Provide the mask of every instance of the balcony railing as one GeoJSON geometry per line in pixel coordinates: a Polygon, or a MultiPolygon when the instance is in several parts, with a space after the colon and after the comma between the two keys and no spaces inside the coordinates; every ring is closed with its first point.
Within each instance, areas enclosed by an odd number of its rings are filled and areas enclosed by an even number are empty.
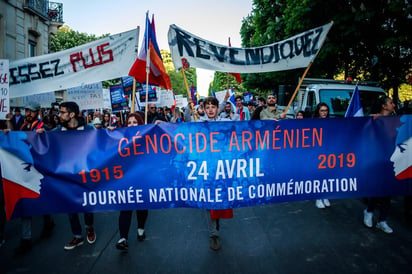
{"type": "Polygon", "coordinates": [[[25,3],[24,7],[34,13],[42,17],[43,18],[48,20],[48,13],[47,15],[49,5],[49,1],[47,0],[26,0],[25,3]]]}
{"type": "Polygon", "coordinates": [[[26,0],[24,8],[36,14],[44,19],[52,22],[63,23],[63,4],[61,3],[54,2],[50,2],[47,0],[26,0]]]}
{"type": "Polygon", "coordinates": [[[49,20],[52,22],[63,23],[63,4],[61,3],[53,2],[49,2],[48,15],[49,20]]]}

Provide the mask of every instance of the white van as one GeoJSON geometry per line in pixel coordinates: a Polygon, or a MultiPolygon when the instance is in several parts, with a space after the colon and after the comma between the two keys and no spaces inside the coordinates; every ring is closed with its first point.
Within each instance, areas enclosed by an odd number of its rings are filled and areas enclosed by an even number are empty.
{"type": "MultiPolygon", "coordinates": [[[[344,117],[346,111],[351,97],[356,85],[352,84],[342,83],[343,81],[328,80],[320,79],[309,79],[304,80],[304,87],[300,90],[294,103],[291,107],[292,111],[288,111],[288,116],[295,114],[300,110],[305,111],[305,117],[312,117],[314,111],[318,103],[323,102],[329,106],[330,110],[330,117],[344,117]]],[[[371,86],[376,84],[369,82],[367,83],[358,83],[358,86],[360,94],[360,98],[363,110],[365,116],[369,115],[371,110],[372,104],[381,96],[386,95],[385,91],[381,88],[377,86],[371,86]]]]}

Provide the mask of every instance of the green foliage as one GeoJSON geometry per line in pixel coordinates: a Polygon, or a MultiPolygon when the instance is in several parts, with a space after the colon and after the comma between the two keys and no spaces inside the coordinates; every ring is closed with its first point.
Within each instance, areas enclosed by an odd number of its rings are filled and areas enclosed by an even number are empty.
{"type": "MultiPolygon", "coordinates": [[[[164,50],[160,50],[165,68],[170,78],[173,90],[175,94],[179,94],[187,96],[187,91],[182,72],[180,71],[176,72],[174,67],[173,62],[170,51],[164,50]]],[[[190,68],[185,70],[185,74],[187,82],[188,88],[192,85],[196,87],[197,85],[197,76],[195,68],[190,68]]]]}
{"type": "MultiPolygon", "coordinates": [[[[217,70],[214,74],[214,79],[212,83],[210,84],[209,89],[208,95],[210,96],[212,95],[212,91],[216,92],[217,91],[221,91],[229,88],[231,89],[233,88],[236,94],[240,94],[246,91],[246,90],[243,85],[238,83],[235,78],[235,77],[227,73],[223,72],[217,72],[217,70]]],[[[243,76],[241,75],[241,76],[243,80],[243,76]]]]}
{"type": "MultiPolygon", "coordinates": [[[[328,1],[316,0],[253,0],[254,5],[251,14],[243,20],[241,29],[242,47],[249,47],[260,46],[279,41],[304,31],[334,21],[333,25],[325,43],[309,71],[307,77],[320,78],[331,78],[343,72],[345,76],[360,80],[377,81],[387,90],[393,87],[396,100],[398,88],[402,83],[406,83],[406,76],[412,72],[412,31],[412,6],[409,1],[399,0],[365,0],[332,0],[328,1]]],[[[278,85],[285,84],[297,85],[298,79],[302,74],[302,69],[292,71],[258,74],[249,74],[244,77],[244,84],[248,89],[259,90],[277,89],[278,85]]]]}
{"type": "Polygon", "coordinates": [[[105,34],[101,36],[97,37],[96,35],[92,34],[90,35],[86,33],[81,33],[77,31],[74,31],[67,26],[63,25],[57,32],[57,34],[51,37],[50,46],[50,52],[56,52],[67,49],[97,40],[105,37],[110,34],[105,34]]]}

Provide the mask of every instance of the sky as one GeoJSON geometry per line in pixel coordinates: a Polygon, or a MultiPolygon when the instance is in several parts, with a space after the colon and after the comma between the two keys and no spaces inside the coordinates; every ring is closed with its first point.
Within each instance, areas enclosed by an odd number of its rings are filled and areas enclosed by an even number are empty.
{"type": "MultiPolygon", "coordinates": [[[[139,48],[145,31],[145,14],[149,10],[149,19],[154,14],[157,39],[160,49],[170,50],[168,45],[167,34],[170,25],[174,24],[191,33],[202,38],[218,44],[227,45],[229,36],[233,47],[241,47],[240,30],[243,18],[247,17],[252,12],[252,0],[172,0],[151,0],[144,1],[136,0],[55,0],[63,4],[63,20],[65,24],[75,31],[83,32],[99,36],[106,33],[115,34],[130,30],[140,26],[139,48]]],[[[213,79],[213,71],[201,69],[197,69],[198,82],[197,89],[200,94],[206,96],[208,91],[209,84],[213,79]]]]}

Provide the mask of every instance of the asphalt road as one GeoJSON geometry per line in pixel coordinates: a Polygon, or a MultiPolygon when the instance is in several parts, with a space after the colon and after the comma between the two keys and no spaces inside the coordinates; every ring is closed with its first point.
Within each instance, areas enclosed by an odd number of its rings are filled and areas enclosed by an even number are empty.
{"type": "Polygon", "coordinates": [[[118,212],[100,213],[95,215],[96,242],[92,246],[87,243],[71,251],[65,251],[62,246],[72,238],[67,215],[63,214],[55,216],[56,226],[51,237],[47,239],[41,239],[42,218],[36,216],[33,220],[33,248],[27,255],[14,256],[14,249],[19,244],[20,230],[20,220],[13,220],[6,224],[6,244],[0,248],[0,273],[69,273],[73,274],[88,273],[331,273],[335,274],[344,273],[412,273],[412,226],[406,223],[403,217],[403,198],[395,198],[392,202],[391,210],[388,222],[394,230],[394,234],[387,234],[375,228],[371,229],[364,227],[362,222],[364,205],[360,199],[344,200],[332,200],[331,208],[322,210],[315,208],[314,201],[308,201],[235,209],[234,219],[222,221],[221,226],[222,249],[218,252],[210,250],[205,210],[195,209],[182,209],[150,210],[146,228],[146,240],[140,243],[136,239],[136,219],[134,214],[129,239],[129,250],[126,254],[117,250],[115,244],[119,238],[118,225],[118,212]]]}

